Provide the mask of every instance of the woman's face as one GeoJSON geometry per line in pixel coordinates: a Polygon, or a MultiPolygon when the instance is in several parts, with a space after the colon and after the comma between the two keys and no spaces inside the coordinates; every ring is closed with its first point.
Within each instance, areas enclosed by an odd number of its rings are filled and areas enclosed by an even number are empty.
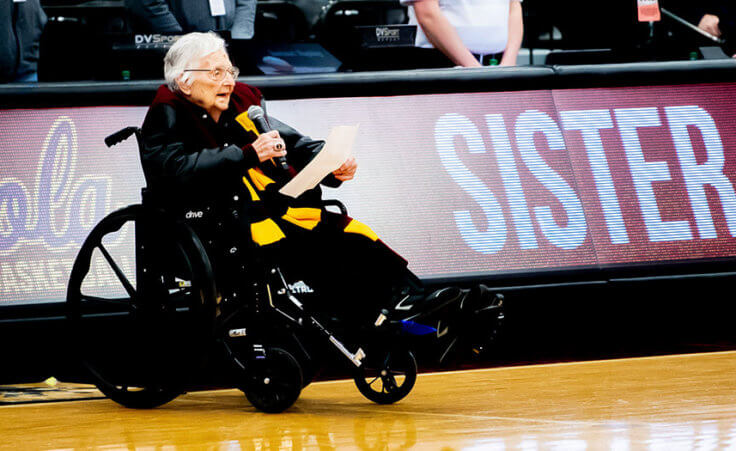
{"type": "Polygon", "coordinates": [[[180,88],[190,101],[205,109],[214,120],[218,121],[221,113],[228,109],[230,97],[236,81],[228,71],[233,67],[227,54],[223,49],[200,58],[197,62],[187,69],[219,69],[222,74],[224,70],[224,77],[219,82],[213,78],[210,72],[204,71],[192,71],[192,82],[188,87],[180,83],[180,88]]]}

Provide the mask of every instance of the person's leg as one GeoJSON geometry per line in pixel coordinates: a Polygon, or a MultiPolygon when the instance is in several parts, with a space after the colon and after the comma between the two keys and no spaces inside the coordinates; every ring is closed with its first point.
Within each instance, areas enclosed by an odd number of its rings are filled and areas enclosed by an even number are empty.
{"type": "MultiPolygon", "coordinates": [[[[314,295],[304,296],[311,308],[322,311],[348,315],[352,318],[373,321],[382,308],[391,309],[401,296],[421,289],[421,283],[406,267],[406,261],[380,241],[359,233],[345,232],[346,227],[353,219],[331,213],[323,216],[323,222],[314,230],[306,230],[288,223],[281,226],[288,237],[281,249],[280,264],[290,284],[294,280],[302,281],[313,291],[314,295]]],[[[355,226],[346,229],[356,231],[355,226]]]]}

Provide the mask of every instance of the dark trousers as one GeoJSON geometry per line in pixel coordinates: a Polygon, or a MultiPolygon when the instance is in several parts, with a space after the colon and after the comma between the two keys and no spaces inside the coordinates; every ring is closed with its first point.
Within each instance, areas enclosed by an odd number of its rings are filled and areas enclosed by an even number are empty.
{"type": "MultiPolygon", "coordinates": [[[[415,68],[448,68],[457,66],[448,57],[438,50],[433,48],[415,48],[413,54],[413,64],[415,68]]],[[[480,61],[482,65],[487,66],[494,65],[499,63],[504,53],[496,53],[498,54],[480,55],[473,54],[476,59],[480,61]]]]}
{"type": "Polygon", "coordinates": [[[323,215],[323,222],[312,230],[307,230],[286,222],[278,222],[287,237],[271,249],[261,249],[278,263],[289,284],[297,284],[303,292],[296,295],[312,310],[328,312],[362,322],[373,322],[383,308],[391,309],[399,297],[410,293],[415,294],[422,291],[421,282],[407,267],[407,262],[380,240],[374,241],[362,235],[342,232],[345,216],[333,214],[323,215]]]}

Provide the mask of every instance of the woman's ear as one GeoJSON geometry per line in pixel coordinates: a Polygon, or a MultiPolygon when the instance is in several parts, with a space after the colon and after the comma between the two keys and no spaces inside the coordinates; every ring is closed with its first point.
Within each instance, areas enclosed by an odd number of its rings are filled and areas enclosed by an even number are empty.
{"type": "Polygon", "coordinates": [[[187,83],[187,82],[182,80],[183,75],[180,75],[176,80],[177,85],[180,92],[185,95],[187,96],[191,94],[191,83],[187,83]]]}

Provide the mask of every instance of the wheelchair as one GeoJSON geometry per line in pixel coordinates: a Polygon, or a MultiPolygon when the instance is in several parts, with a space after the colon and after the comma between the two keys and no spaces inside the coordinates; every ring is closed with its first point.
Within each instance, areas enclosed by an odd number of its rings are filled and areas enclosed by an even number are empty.
{"type": "MultiPolygon", "coordinates": [[[[439,290],[429,302],[409,302],[406,296],[394,310],[382,309],[377,316],[357,324],[311,308],[298,298],[305,287],[289,285],[279,264],[250,254],[224,222],[237,215],[237,210],[200,206],[173,212],[164,208],[147,188],[142,189],[142,204],[128,206],[107,215],[89,233],[74,261],[67,290],[66,311],[75,350],[88,376],[103,394],[121,405],[132,408],[153,408],[164,404],[191,389],[204,386],[232,386],[242,390],[250,403],[261,412],[279,413],[293,405],[330,354],[345,361],[361,394],[374,403],[392,404],[409,395],[417,378],[417,362],[408,340],[401,337],[435,334],[440,337],[439,328],[428,327],[443,307],[460,299],[460,289],[439,290]]],[[[491,302],[466,308],[473,316],[480,312],[490,313],[496,323],[502,321],[502,296],[496,295],[491,302]]],[[[140,128],[128,127],[105,138],[108,148],[134,135],[142,146],[140,128]]],[[[326,205],[346,210],[338,201],[326,201],[326,205]]]]}

